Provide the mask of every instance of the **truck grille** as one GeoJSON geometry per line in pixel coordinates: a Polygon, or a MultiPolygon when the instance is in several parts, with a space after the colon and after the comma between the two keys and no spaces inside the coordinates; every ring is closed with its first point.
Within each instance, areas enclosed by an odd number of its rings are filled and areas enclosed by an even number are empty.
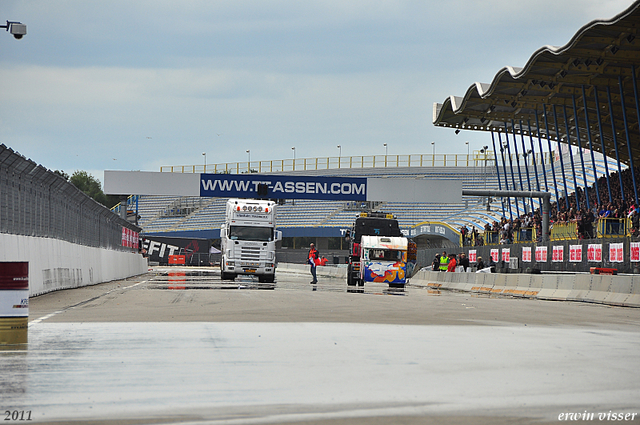
{"type": "Polygon", "coordinates": [[[242,247],[241,254],[241,261],[259,261],[260,259],[260,247],[242,247]]]}

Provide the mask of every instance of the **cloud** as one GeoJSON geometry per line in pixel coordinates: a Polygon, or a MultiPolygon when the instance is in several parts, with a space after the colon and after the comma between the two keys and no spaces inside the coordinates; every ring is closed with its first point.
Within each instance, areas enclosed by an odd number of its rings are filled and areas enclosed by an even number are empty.
{"type": "Polygon", "coordinates": [[[394,0],[368,1],[220,0],[150,1],[113,0],[102,2],[75,0],[2,0],[5,16],[27,23],[29,34],[18,42],[8,37],[1,38],[0,77],[0,141],[49,167],[68,170],[112,168],[157,170],[159,165],[199,164],[205,151],[212,162],[243,161],[249,148],[254,160],[289,158],[294,145],[300,158],[332,154],[339,143],[345,156],[382,152],[382,143],[388,143],[390,153],[431,153],[431,141],[436,141],[438,152],[466,152],[465,141],[471,140],[473,149],[490,141],[490,135],[465,132],[456,137],[451,130],[432,127],[432,105],[451,95],[462,95],[474,81],[489,82],[503,65],[523,66],[535,50],[546,44],[566,44],[580,27],[595,18],[609,19],[630,5],[630,1],[568,0],[524,0],[450,1],[394,0]]]}

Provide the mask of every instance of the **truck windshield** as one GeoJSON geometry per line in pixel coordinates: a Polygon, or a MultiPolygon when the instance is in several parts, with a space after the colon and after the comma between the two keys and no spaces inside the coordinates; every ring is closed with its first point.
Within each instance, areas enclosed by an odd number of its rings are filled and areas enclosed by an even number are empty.
{"type": "Polygon", "coordinates": [[[387,260],[396,261],[402,259],[402,251],[395,250],[381,249],[371,249],[369,252],[369,260],[387,260]]]}
{"type": "Polygon", "coordinates": [[[397,220],[384,219],[378,218],[366,218],[360,217],[356,219],[354,227],[354,233],[353,238],[355,243],[360,243],[362,235],[388,236],[393,237],[400,237],[402,234],[399,228],[397,220]]]}
{"type": "Polygon", "coordinates": [[[264,242],[268,242],[273,241],[273,229],[269,227],[261,227],[239,226],[230,226],[229,235],[229,239],[234,240],[257,241],[264,242]]]}

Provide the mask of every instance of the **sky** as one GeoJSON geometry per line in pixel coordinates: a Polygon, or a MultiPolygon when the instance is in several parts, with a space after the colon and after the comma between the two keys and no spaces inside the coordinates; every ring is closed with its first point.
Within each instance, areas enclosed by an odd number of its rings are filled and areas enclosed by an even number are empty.
{"type": "Polygon", "coordinates": [[[100,0],[0,0],[0,22],[19,21],[27,25],[27,34],[20,41],[0,29],[0,143],[52,170],[86,170],[102,181],[104,170],[159,171],[161,166],[204,164],[216,163],[285,159],[302,158],[373,155],[390,155],[431,154],[434,141],[436,154],[465,154],[491,142],[490,133],[447,129],[433,126],[433,104],[453,95],[462,96],[474,82],[490,83],[498,71],[506,66],[523,67],[536,50],[546,45],[564,46],[581,27],[595,19],[610,19],[631,5],[631,0],[367,0],[100,0]]]}

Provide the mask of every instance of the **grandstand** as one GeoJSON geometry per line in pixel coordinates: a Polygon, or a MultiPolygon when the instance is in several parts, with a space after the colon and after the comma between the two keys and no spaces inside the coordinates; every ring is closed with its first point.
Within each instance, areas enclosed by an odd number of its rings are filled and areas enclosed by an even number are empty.
{"type": "MultiPolygon", "coordinates": [[[[572,172],[567,152],[562,163],[557,156],[552,168],[551,155],[547,153],[528,159],[522,155],[496,163],[492,151],[478,151],[470,155],[443,155],[437,158],[426,155],[413,155],[414,161],[401,160],[399,155],[377,160],[377,166],[363,167],[362,157],[350,158],[321,158],[299,159],[307,170],[294,170],[294,164],[281,163],[273,172],[262,174],[313,175],[352,177],[451,179],[461,180],[463,189],[484,189],[495,190],[506,187],[513,190],[546,190],[562,194],[576,191],[573,180],[567,182],[566,188],[553,178],[553,173],[561,174],[561,163],[568,174],[572,172]],[[504,168],[519,167],[522,181],[509,178],[505,181],[504,168]]],[[[349,228],[360,211],[367,208],[392,213],[398,217],[401,227],[407,231],[423,222],[440,222],[454,229],[464,226],[481,230],[488,223],[498,221],[503,217],[517,216],[527,211],[539,208],[539,200],[478,198],[464,196],[461,203],[449,204],[429,203],[427,199],[419,203],[391,202],[377,202],[373,205],[355,202],[304,200],[288,200],[278,208],[277,222],[285,237],[341,237],[341,230],[349,228]]],[[[137,201],[139,223],[145,235],[154,235],[216,239],[224,217],[226,199],[190,197],[152,196],[138,196],[137,201]]],[[[604,158],[598,154],[596,169],[581,166],[575,169],[577,175],[586,177],[586,184],[591,185],[605,172],[604,158]]],[[[254,164],[239,163],[206,166],[211,169],[222,169],[232,172],[253,169],[254,164]]],[[[198,172],[197,166],[162,167],[163,171],[198,172]]],[[[578,179],[578,186],[584,186],[584,177],[578,179]]],[[[609,158],[608,168],[617,162],[609,158]]]]}

